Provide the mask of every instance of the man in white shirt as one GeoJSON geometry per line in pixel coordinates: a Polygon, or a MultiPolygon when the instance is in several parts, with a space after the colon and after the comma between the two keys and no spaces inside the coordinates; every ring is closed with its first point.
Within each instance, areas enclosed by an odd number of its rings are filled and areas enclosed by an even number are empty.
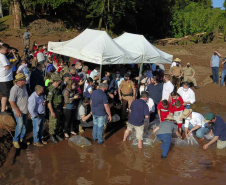
{"type": "Polygon", "coordinates": [[[1,114],[7,114],[6,109],[7,100],[8,100],[10,93],[10,89],[11,89],[13,85],[13,81],[12,68],[15,64],[16,66],[16,61],[11,63],[10,63],[6,57],[6,55],[8,52],[9,46],[5,44],[4,44],[0,46],[0,93],[2,94],[1,105],[1,114]]]}
{"type": "Polygon", "coordinates": [[[97,67],[90,73],[90,77],[95,81],[98,81],[100,76],[99,67],[97,67]]]}
{"type": "Polygon", "coordinates": [[[184,82],[183,86],[179,88],[177,92],[182,98],[184,102],[185,109],[189,109],[191,108],[191,104],[194,104],[196,100],[195,98],[195,94],[193,90],[189,88],[189,84],[188,82],[184,82]]]}
{"type": "Polygon", "coordinates": [[[199,113],[195,112],[192,112],[192,109],[185,109],[181,117],[181,119],[185,119],[185,123],[182,127],[182,128],[185,132],[185,136],[188,137],[189,137],[191,133],[195,131],[196,132],[196,136],[200,139],[202,139],[207,132],[209,128],[205,127],[204,117],[199,113]]]}
{"type": "Polygon", "coordinates": [[[170,95],[173,91],[174,90],[174,86],[170,81],[170,77],[169,75],[165,75],[164,78],[165,82],[163,86],[162,96],[162,100],[166,100],[168,101],[170,97],[170,95]]]}

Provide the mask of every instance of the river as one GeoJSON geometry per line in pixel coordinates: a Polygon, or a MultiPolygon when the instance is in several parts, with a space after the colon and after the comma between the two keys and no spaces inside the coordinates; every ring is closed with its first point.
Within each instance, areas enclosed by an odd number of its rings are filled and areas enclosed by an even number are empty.
{"type": "MultiPolygon", "coordinates": [[[[131,146],[131,142],[122,143],[122,139],[125,127],[116,127],[121,129],[112,130],[105,135],[106,141],[102,146],[95,143],[91,146],[82,148],[78,147],[70,147],[67,141],[63,141],[58,144],[51,143],[41,148],[30,146],[26,149],[21,151],[16,158],[14,163],[4,175],[5,177],[0,180],[0,185],[11,184],[28,184],[37,185],[41,184],[46,185],[56,184],[67,185],[73,184],[84,185],[116,185],[120,184],[125,185],[129,184],[134,185],[166,184],[201,185],[226,184],[226,150],[216,150],[216,144],[204,151],[202,147],[206,141],[199,141],[201,148],[172,146],[167,159],[161,159],[160,143],[155,144],[154,147],[144,147],[143,151],[138,151],[137,147],[131,146]]],[[[210,111],[217,113],[226,120],[225,108],[223,106],[198,104],[193,109],[204,114],[210,111]]],[[[88,129],[81,135],[85,137],[91,138],[92,129],[88,129]]]]}

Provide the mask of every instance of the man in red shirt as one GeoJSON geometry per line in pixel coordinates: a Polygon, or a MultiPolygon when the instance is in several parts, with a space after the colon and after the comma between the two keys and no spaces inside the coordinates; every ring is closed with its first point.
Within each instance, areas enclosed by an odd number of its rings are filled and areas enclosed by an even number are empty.
{"type": "Polygon", "coordinates": [[[172,115],[173,111],[172,106],[170,103],[169,104],[167,100],[163,100],[158,104],[157,109],[158,109],[158,113],[160,121],[160,122],[165,121],[165,118],[171,113],[172,115]]]}

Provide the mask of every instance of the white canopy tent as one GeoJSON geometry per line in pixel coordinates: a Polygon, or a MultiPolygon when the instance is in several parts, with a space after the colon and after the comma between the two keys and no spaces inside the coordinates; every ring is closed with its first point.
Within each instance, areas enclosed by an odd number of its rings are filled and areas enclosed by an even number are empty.
{"type": "Polygon", "coordinates": [[[139,62],[137,63],[156,63],[167,64],[171,64],[173,59],[173,55],[171,55],[160,50],[154,46],[142,35],[127,33],[125,33],[113,40],[121,47],[125,50],[131,53],[133,53],[133,56],[135,56],[135,58],[139,58],[139,62]]]}
{"type": "MultiPolygon", "coordinates": [[[[127,33],[125,33],[120,36],[114,39],[115,42],[125,50],[131,53],[133,53],[133,56],[135,56],[135,58],[139,58],[138,63],[142,63],[141,64],[140,70],[139,77],[141,73],[142,73],[143,63],[156,63],[167,64],[171,64],[173,59],[173,55],[171,55],[160,50],[154,46],[142,35],[127,33]]],[[[140,82],[140,78],[139,78],[138,85],[139,87],[140,82]]]]}
{"type": "Polygon", "coordinates": [[[133,63],[138,61],[138,57],[136,60],[136,56],[131,52],[126,51],[115,43],[109,35],[104,31],[88,29],[87,29],[84,31],[79,35],[73,39],[63,42],[49,42],[48,45],[48,51],[59,54],[64,55],[78,59],[93,63],[102,65],[111,64],[116,64],[133,63]]]}

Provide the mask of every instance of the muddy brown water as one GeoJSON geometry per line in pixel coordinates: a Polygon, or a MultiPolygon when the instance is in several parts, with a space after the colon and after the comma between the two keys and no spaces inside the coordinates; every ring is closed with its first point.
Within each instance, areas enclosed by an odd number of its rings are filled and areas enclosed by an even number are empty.
{"type": "MultiPolygon", "coordinates": [[[[22,150],[13,165],[4,173],[4,178],[0,180],[0,185],[11,184],[28,184],[37,185],[42,184],[46,185],[57,184],[100,185],[116,185],[120,184],[124,185],[129,184],[136,185],[163,184],[177,184],[190,185],[194,184],[207,185],[219,184],[226,185],[226,150],[217,150],[215,145],[204,151],[202,147],[206,141],[199,141],[201,148],[187,147],[181,147],[175,146],[171,147],[169,154],[167,159],[161,159],[160,143],[155,144],[153,148],[149,147],[144,147],[143,151],[138,151],[137,147],[131,146],[131,142],[121,143],[125,126],[112,134],[106,136],[107,139],[104,145],[97,145],[95,142],[92,146],[83,148],[69,146],[67,141],[63,141],[58,144],[51,143],[41,148],[37,148],[33,146],[29,146],[26,150],[22,150]]],[[[226,120],[225,107],[216,105],[209,105],[197,104],[193,109],[204,114],[210,111],[217,113],[226,120]]],[[[91,138],[92,129],[87,129],[83,136],[91,138]]]]}

